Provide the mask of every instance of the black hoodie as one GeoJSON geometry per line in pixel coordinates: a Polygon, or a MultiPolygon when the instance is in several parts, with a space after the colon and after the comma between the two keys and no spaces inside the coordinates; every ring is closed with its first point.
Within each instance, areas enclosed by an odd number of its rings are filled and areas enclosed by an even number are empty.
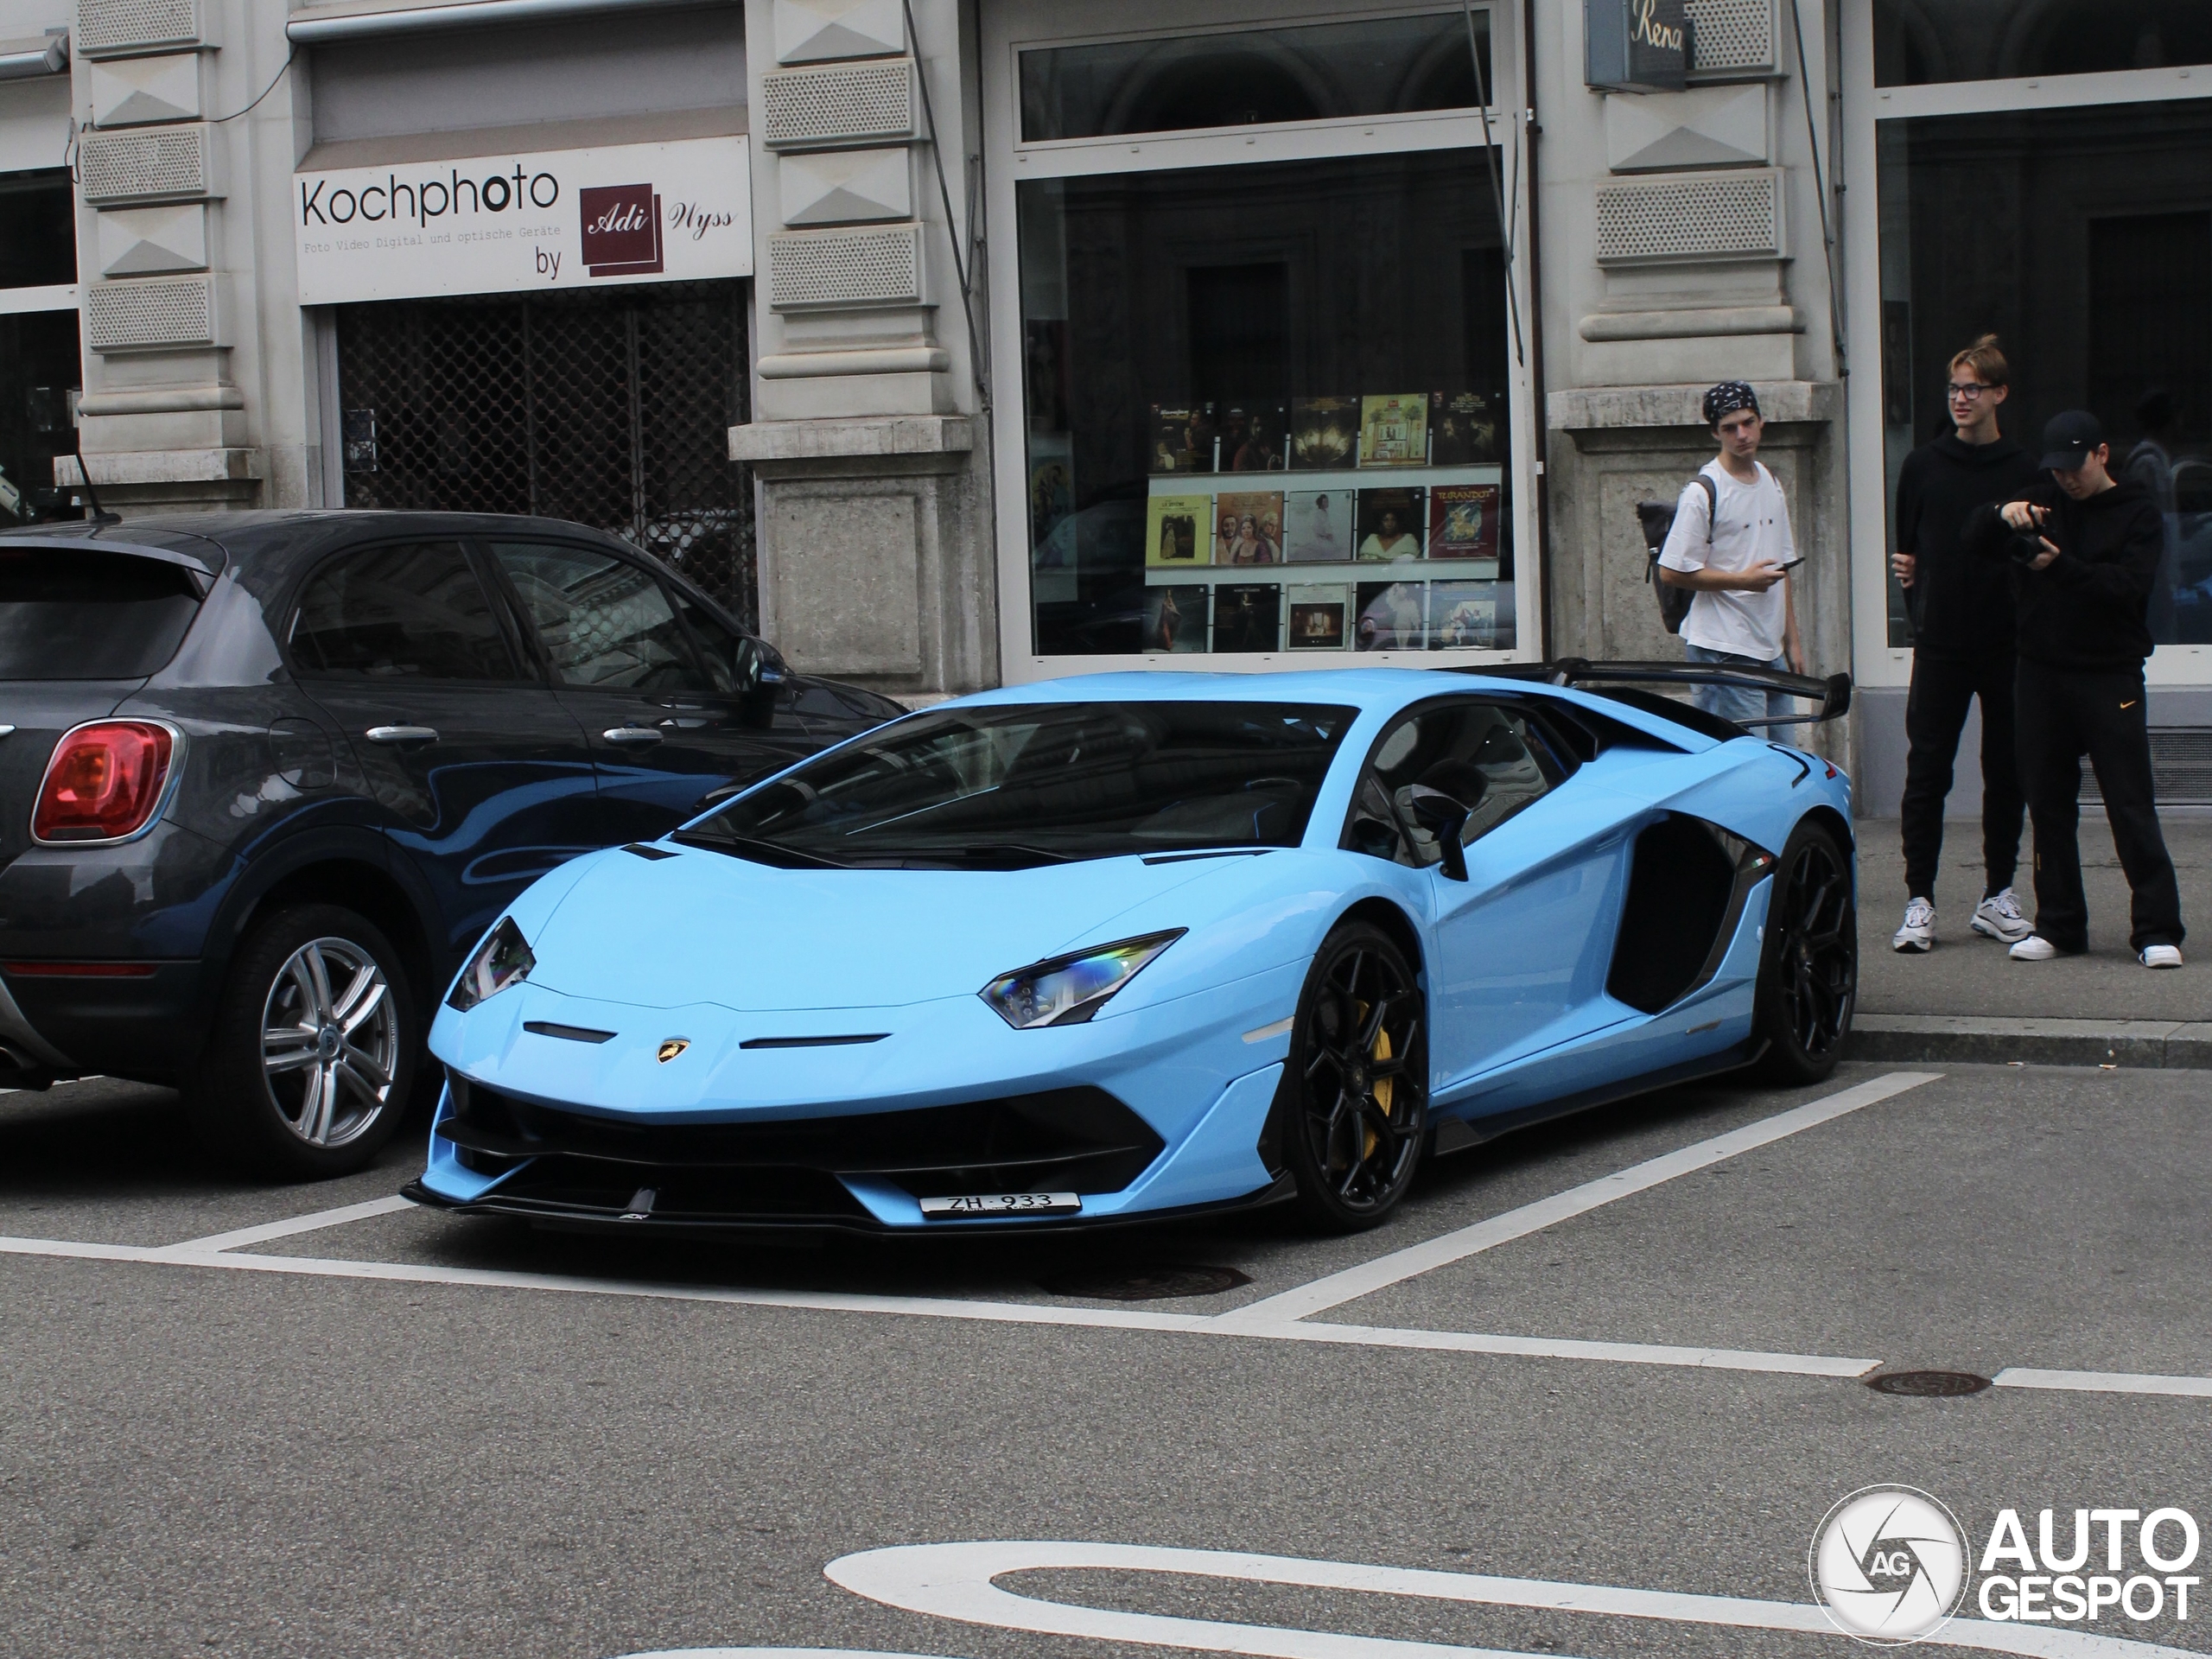
{"type": "Polygon", "coordinates": [[[2139,667],[2154,648],[2145,614],[2164,548],[2164,522],[2153,497],[2141,484],[2127,480],[2078,503],[2047,479],[2014,498],[2052,511],[2039,533],[2062,550],[2048,567],[2037,571],[2012,557],[2019,539],[2003,520],[1998,503],[1976,509],[1967,523],[1967,540],[1973,550],[1992,564],[2008,563],[2018,620],[2018,653],[2022,659],[2058,668],[2091,670],[2139,667]]]}
{"type": "Polygon", "coordinates": [[[2010,586],[2002,568],[1969,554],[1963,539],[1967,521],[1975,507],[2018,498],[2042,476],[2021,447],[2007,438],[1972,446],[1950,433],[1910,452],[1900,468],[1896,497],[1897,550],[1916,558],[1915,581],[1907,591],[1917,652],[1956,660],[2007,656],[2014,648],[2014,612],[2010,586]]]}

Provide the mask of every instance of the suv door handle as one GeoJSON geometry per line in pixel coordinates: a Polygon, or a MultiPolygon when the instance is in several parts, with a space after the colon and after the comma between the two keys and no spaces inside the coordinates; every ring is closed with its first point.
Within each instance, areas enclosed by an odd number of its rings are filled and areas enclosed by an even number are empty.
{"type": "Polygon", "coordinates": [[[645,746],[658,743],[663,741],[663,734],[656,729],[634,726],[626,726],[605,729],[601,735],[607,742],[626,746],[645,746]]]}
{"type": "Polygon", "coordinates": [[[435,728],[415,725],[381,725],[368,728],[365,734],[369,741],[383,745],[404,746],[435,743],[441,736],[435,728]]]}

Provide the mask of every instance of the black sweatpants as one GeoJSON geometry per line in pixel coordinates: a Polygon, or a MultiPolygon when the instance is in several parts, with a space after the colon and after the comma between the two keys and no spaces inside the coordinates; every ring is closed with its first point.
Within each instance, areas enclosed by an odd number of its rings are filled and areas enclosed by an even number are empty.
{"type": "Polygon", "coordinates": [[[2097,778],[2118,854],[2133,892],[2131,946],[2136,952],[2152,944],[2180,944],[2183,937],[2177,878],[2156,815],[2143,675],[2139,668],[2109,671],[2069,671],[2024,660],[2018,664],[2015,698],[2019,772],[2033,825],[2037,932],[2064,952],[2086,950],[2088,916],[2077,843],[2080,760],[2086,752],[2097,778]]]}
{"type": "Polygon", "coordinates": [[[1939,868],[1945,801],[1953,785],[1955,755],[1970,704],[1978,697],[1981,704],[1980,760],[1983,786],[1982,814],[1986,894],[1999,893],[2013,883],[2022,831],[2024,802],[2016,765],[2013,701],[2015,664],[2010,656],[1967,662],[1915,653],[1905,721],[1909,750],[1901,812],[1907,896],[1934,899],[1939,868]]]}

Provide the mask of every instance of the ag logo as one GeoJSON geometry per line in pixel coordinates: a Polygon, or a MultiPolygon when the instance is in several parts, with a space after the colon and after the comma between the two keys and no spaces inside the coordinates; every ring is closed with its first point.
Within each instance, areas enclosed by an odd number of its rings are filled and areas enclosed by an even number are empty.
{"type": "Polygon", "coordinates": [[[672,1038],[664,1040],[659,1045],[657,1053],[658,1063],[665,1064],[671,1061],[687,1050],[690,1046],[689,1039],[672,1038]]]}
{"type": "Polygon", "coordinates": [[[1929,1495],[1907,1486],[1881,1485],[1856,1491],[1833,1508],[1815,1534],[1809,1564],[1813,1591],[1829,1618],[1846,1634],[1876,1645],[1902,1645],[1929,1637],[1950,1619],[1963,1599],[1967,1586],[1967,1552],[1962,1530],[1947,1509],[1929,1495]]]}

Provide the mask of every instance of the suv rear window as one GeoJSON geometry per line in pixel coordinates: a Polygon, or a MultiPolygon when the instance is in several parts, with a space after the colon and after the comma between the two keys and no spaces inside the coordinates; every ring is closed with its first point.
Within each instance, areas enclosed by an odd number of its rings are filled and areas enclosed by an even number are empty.
{"type": "Polygon", "coordinates": [[[0,546],[0,682],[137,678],[156,671],[175,654],[200,603],[200,590],[185,568],[157,560],[108,550],[0,546]]]}

